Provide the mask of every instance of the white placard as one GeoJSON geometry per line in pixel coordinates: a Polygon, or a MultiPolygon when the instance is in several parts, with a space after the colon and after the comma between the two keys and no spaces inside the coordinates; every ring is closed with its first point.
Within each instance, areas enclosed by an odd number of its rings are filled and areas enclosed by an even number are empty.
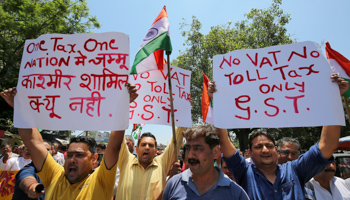
{"type": "Polygon", "coordinates": [[[26,40],[21,65],[17,87],[18,92],[15,98],[14,126],[20,128],[36,128],[52,130],[123,130],[128,127],[129,97],[126,86],[129,76],[129,38],[127,34],[115,32],[107,33],[93,33],[67,35],[61,34],[47,34],[32,40],[26,40]]]}
{"type": "Polygon", "coordinates": [[[337,84],[331,82],[331,69],[319,46],[313,42],[303,42],[293,44],[276,46],[260,49],[237,50],[223,55],[214,55],[213,62],[214,79],[218,91],[214,95],[214,123],[216,127],[223,128],[280,127],[296,127],[330,125],[345,125],[343,109],[337,84]]]}
{"type": "MultiPolygon", "coordinates": [[[[140,74],[134,75],[130,75],[129,81],[137,86],[139,95],[137,99],[130,104],[130,123],[145,124],[150,124],[171,125],[170,101],[167,76],[168,78],[167,66],[164,65],[164,71],[155,70],[140,74]]],[[[174,106],[175,126],[190,127],[192,126],[191,113],[191,106],[189,101],[190,95],[190,88],[191,72],[177,67],[171,66],[171,73],[172,89],[174,106]]]]}

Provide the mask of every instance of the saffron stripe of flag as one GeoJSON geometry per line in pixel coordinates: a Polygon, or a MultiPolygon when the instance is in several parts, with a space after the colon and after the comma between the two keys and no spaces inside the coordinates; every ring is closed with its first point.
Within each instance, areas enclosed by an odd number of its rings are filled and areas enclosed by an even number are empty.
{"type": "Polygon", "coordinates": [[[208,123],[213,124],[213,114],[212,105],[212,101],[208,95],[207,93],[210,82],[209,78],[203,73],[202,72],[203,76],[203,86],[201,103],[202,107],[202,115],[203,121],[204,123],[208,123]]]}
{"type": "MultiPolygon", "coordinates": [[[[326,42],[325,48],[328,61],[329,61],[333,73],[338,73],[341,78],[343,78],[350,83],[350,61],[341,54],[335,50],[331,48],[329,42],[326,42]]],[[[343,95],[343,96],[350,97],[350,89],[348,89],[343,95]]]]}
{"type": "Polygon", "coordinates": [[[133,65],[131,69],[130,74],[137,74],[142,73],[153,70],[163,70],[164,50],[168,53],[166,54],[171,54],[172,48],[170,39],[169,26],[168,16],[166,12],[166,7],[164,6],[162,10],[157,17],[153,23],[151,27],[147,33],[141,45],[139,50],[136,55],[133,65]]]}

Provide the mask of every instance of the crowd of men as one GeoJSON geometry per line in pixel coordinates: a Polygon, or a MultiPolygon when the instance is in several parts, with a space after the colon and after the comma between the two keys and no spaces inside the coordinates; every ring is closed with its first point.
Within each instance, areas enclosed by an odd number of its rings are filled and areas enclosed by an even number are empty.
{"type": "MultiPolygon", "coordinates": [[[[74,137],[70,139],[67,151],[63,156],[57,153],[57,147],[43,140],[37,129],[17,129],[25,145],[22,156],[11,154],[10,146],[1,145],[2,156],[0,160],[0,166],[2,170],[21,170],[17,173],[14,199],[44,198],[51,199],[226,199],[350,199],[350,186],[343,180],[334,176],[335,171],[333,153],[337,149],[340,133],[340,126],[323,126],[320,141],[314,145],[305,154],[300,154],[300,145],[298,141],[292,138],[283,138],[275,144],[274,138],[268,133],[261,131],[254,132],[249,139],[249,148],[247,152],[250,158],[243,157],[230,140],[226,129],[215,128],[212,124],[200,125],[188,129],[180,127],[176,128],[176,147],[172,141],[161,154],[157,150],[157,139],[151,132],[143,133],[136,144],[132,137],[124,136],[124,131],[111,131],[108,145],[98,144],[94,139],[87,137],[74,137]],[[183,171],[175,153],[178,152],[184,136],[186,140],[183,157],[183,171]],[[103,154],[102,160],[98,162],[99,154],[103,154]],[[65,159],[62,167],[59,158],[65,159]]],[[[17,91],[14,87],[0,93],[9,105],[14,107],[14,97],[17,91]]],[[[338,84],[342,95],[349,87],[348,83],[336,75],[332,75],[332,80],[338,84]]],[[[134,85],[127,84],[131,103],[138,95],[134,85]]],[[[210,83],[208,94],[212,98],[215,91],[215,83],[210,83]]]]}

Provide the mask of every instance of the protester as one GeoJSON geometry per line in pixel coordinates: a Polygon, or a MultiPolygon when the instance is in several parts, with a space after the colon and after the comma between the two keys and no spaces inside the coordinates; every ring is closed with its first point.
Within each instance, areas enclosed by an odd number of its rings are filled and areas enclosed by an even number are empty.
{"type": "Polygon", "coordinates": [[[64,155],[58,151],[59,144],[57,142],[53,142],[52,145],[53,149],[54,148],[52,152],[52,156],[55,161],[62,166],[64,166],[64,155]]]}
{"type": "MultiPolygon", "coordinates": [[[[30,199],[44,200],[45,197],[43,188],[42,183],[39,177],[35,172],[35,167],[32,161],[31,163],[22,168],[16,175],[15,180],[14,194],[13,195],[12,200],[32,200],[30,199]],[[36,188],[40,189],[38,192],[36,188]]],[[[44,141],[44,144],[49,154],[51,154],[51,145],[48,141],[44,141]]]]}
{"type": "MultiPolygon", "coordinates": [[[[333,162],[334,158],[332,157],[333,151],[337,149],[339,141],[340,131],[340,126],[324,126],[321,135],[320,142],[312,146],[309,151],[302,155],[296,160],[281,165],[277,165],[277,149],[275,146],[275,141],[270,134],[260,131],[255,132],[249,139],[249,151],[254,164],[250,164],[246,162],[243,156],[240,156],[234,145],[230,142],[226,129],[219,129],[220,139],[220,145],[227,165],[230,171],[239,185],[243,187],[251,199],[304,199],[303,189],[306,182],[310,180],[315,175],[322,171],[324,167],[333,162]]],[[[349,83],[335,74],[330,77],[337,83],[342,95],[349,87],[349,83]]],[[[215,83],[210,83],[208,94],[212,97],[215,90],[215,83]]]]}
{"type": "Polygon", "coordinates": [[[58,151],[64,155],[64,157],[67,151],[67,145],[65,144],[60,144],[58,148],[58,151]]]}
{"type": "Polygon", "coordinates": [[[17,154],[18,157],[18,155],[19,145],[14,145],[12,153],[17,154]]]}
{"type": "Polygon", "coordinates": [[[101,153],[104,154],[106,147],[107,146],[103,143],[98,143],[97,146],[97,153],[101,153]]]}
{"type": "MultiPolygon", "coordinates": [[[[69,143],[67,155],[65,158],[64,168],[55,162],[51,155],[48,152],[44,144],[41,136],[37,129],[17,129],[25,144],[30,150],[33,156],[32,159],[39,176],[45,188],[45,199],[54,199],[111,199],[116,173],[116,164],[118,160],[118,156],[125,131],[111,131],[109,139],[109,145],[107,146],[101,166],[91,173],[93,160],[97,159],[96,148],[96,141],[88,137],[79,137],[71,138],[69,143]]],[[[16,88],[12,88],[0,93],[0,94],[10,106],[14,107],[14,96],[16,93],[16,88]]],[[[137,95],[135,85],[127,84],[130,96],[130,102],[136,99],[137,95]]]]}
{"type": "Polygon", "coordinates": [[[0,160],[0,170],[5,171],[18,171],[31,162],[31,155],[28,149],[27,149],[25,145],[22,150],[23,152],[23,157],[15,157],[9,158],[9,153],[5,154],[3,158],[1,159],[0,160]]]}
{"type": "Polygon", "coordinates": [[[334,162],[326,166],[323,171],[315,176],[307,183],[306,183],[305,187],[307,191],[306,199],[327,200],[332,199],[337,200],[344,199],[350,199],[350,186],[346,184],[345,180],[341,178],[335,176],[336,170],[336,163],[334,160],[334,162]]]}
{"type": "Polygon", "coordinates": [[[1,146],[1,151],[0,162],[3,162],[3,158],[5,157],[5,161],[6,160],[12,157],[18,157],[18,154],[17,154],[13,152],[12,151],[11,145],[7,143],[3,143],[1,146]]]}
{"type": "Polygon", "coordinates": [[[242,188],[226,177],[222,171],[217,167],[214,167],[214,160],[220,156],[221,156],[219,144],[220,139],[215,128],[211,125],[200,125],[193,128],[189,129],[183,133],[186,140],[185,148],[186,150],[186,155],[190,168],[180,174],[176,175],[168,181],[163,193],[163,200],[174,199],[216,199],[220,198],[225,199],[241,199],[239,200],[249,199],[247,195],[242,188]]]}
{"type": "Polygon", "coordinates": [[[134,138],[130,135],[125,135],[126,143],[127,147],[128,145],[129,152],[133,154],[136,158],[138,157],[136,152],[135,149],[135,142],[134,138]]]}
{"type": "Polygon", "coordinates": [[[278,159],[277,164],[282,164],[287,162],[288,161],[292,161],[298,159],[300,152],[301,147],[299,141],[293,138],[287,137],[285,137],[277,141],[278,159]]]}
{"type": "Polygon", "coordinates": [[[234,181],[235,181],[232,175],[227,167],[225,162],[223,158],[221,161],[222,161],[221,165],[222,164],[220,169],[221,169],[224,174],[228,176],[227,177],[234,181]]]}
{"type": "Polygon", "coordinates": [[[166,148],[163,154],[155,157],[157,150],[157,142],[155,136],[149,132],[143,133],[138,141],[136,149],[138,155],[138,159],[130,152],[124,140],[120,150],[118,164],[120,172],[120,176],[116,198],[117,199],[156,199],[161,198],[162,192],[166,183],[166,178],[171,166],[177,158],[174,153],[174,148],[178,152],[183,139],[182,132],[185,128],[176,127],[176,138],[177,146],[175,147],[173,143],[174,137],[166,148]]]}

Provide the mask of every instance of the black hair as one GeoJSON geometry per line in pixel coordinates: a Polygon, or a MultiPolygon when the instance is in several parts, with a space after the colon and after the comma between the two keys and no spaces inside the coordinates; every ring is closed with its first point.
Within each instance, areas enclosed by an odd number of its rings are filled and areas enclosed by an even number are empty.
{"type": "Polygon", "coordinates": [[[93,156],[96,152],[96,148],[97,144],[95,140],[93,138],[85,136],[77,136],[79,137],[75,137],[71,138],[69,143],[68,148],[71,143],[84,143],[88,145],[89,149],[90,153],[91,151],[91,156],[93,156]]]}
{"type": "Polygon", "coordinates": [[[98,147],[104,150],[106,149],[106,145],[103,143],[98,143],[97,146],[98,147]]]}
{"type": "Polygon", "coordinates": [[[65,152],[67,151],[67,145],[66,144],[62,144],[60,145],[59,145],[58,149],[65,152]]]}
{"type": "Polygon", "coordinates": [[[2,148],[7,145],[10,146],[11,149],[13,147],[8,143],[3,143],[0,148],[2,148]]]}
{"type": "Polygon", "coordinates": [[[156,138],[153,134],[149,132],[144,132],[146,133],[143,133],[137,143],[137,147],[139,147],[140,141],[143,139],[141,138],[148,137],[152,137],[155,141],[155,147],[157,147],[157,143],[156,138]]]}
{"type": "Polygon", "coordinates": [[[210,149],[212,149],[216,146],[220,144],[220,138],[218,134],[217,129],[212,125],[209,124],[205,125],[199,125],[195,127],[188,129],[187,130],[183,132],[183,136],[184,136],[186,140],[191,140],[200,137],[205,137],[205,143],[209,145],[210,149]]]}
{"type": "Polygon", "coordinates": [[[275,146],[275,141],[271,134],[268,133],[263,131],[257,131],[255,132],[249,137],[248,144],[250,150],[252,150],[252,140],[257,137],[259,136],[263,136],[267,137],[275,146]]]}

